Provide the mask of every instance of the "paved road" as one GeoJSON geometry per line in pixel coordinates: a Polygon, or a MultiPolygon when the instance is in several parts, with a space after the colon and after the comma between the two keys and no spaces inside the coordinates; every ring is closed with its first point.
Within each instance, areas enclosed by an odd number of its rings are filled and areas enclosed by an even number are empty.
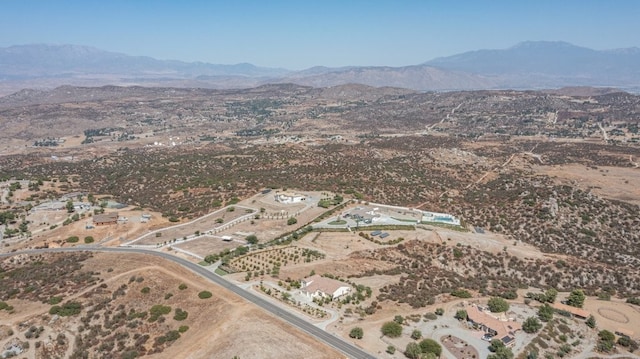
{"type": "Polygon", "coordinates": [[[63,248],[39,249],[20,251],[12,253],[0,254],[0,258],[20,254],[34,254],[48,252],[68,252],[88,250],[89,251],[131,253],[147,254],[158,256],[177,263],[189,269],[195,273],[226,289],[259,306],[265,310],[323,342],[340,351],[351,358],[370,358],[374,359],[375,357],[331,334],[317,327],[303,319],[272,303],[229,282],[216,274],[197,264],[188,261],[165,252],[161,252],[137,248],[116,247],[112,248],[107,247],[85,246],[79,246],[72,248],[63,248]]]}

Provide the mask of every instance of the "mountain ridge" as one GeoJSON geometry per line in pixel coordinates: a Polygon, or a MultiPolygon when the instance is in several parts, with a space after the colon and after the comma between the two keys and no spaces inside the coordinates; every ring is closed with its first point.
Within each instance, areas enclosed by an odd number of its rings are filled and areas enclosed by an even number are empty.
{"type": "Polygon", "coordinates": [[[605,50],[595,50],[561,41],[525,41],[505,49],[481,49],[433,59],[419,64],[399,67],[385,66],[352,66],[336,67],[316,66],[298,71],[277,68],[259,67],[247,62],[229,65],[156,59],[146,56],[131,56],[121,53],[105,51],[90,46],[37,44],[33,45],[16,45],[0,49],[0,96],[12,93],[24,88],[49,89],[63,85],[84,86],[117,85],[122,86],[230,88],[247,88],[272,83],[293,83],[306,86],[323,87],[353,83],[379,87],[389,86],[421,91],[477,90],[486,89],[543,89],[575,86],[614,87],[634,91],[640,90],[640,48],[634,47],[605,50]]]}

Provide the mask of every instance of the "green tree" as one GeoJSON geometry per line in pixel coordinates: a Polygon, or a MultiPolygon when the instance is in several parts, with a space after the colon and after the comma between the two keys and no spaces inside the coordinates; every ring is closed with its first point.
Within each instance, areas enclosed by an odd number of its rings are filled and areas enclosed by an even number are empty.
{"type": "Polygon", "coordinates": [[[594,316],[592,315],[590,315],[585,322],[588,327],[592,328],[592,329],[596,327],[596,321],[594,316]]]}
{"type": "Polygon", "coordinates": [[[89,244],[94,242],[94,238],[91,236],[87,236],[84,238],[84,242],[87,244],[89,244]]]}
{"type": "Polygon", "coordinates": [[[383,324],[381,328],[381,331],[383,335],[388,337],[395,338],[400,337],[402,333],[402,326],[396,322],[395,321],[391,321],[383,324]]]}
{"type": "Polygon", "coordinates": [[[363,329],[360,327],[355,327],[353,328],[352,328],[349,334],[350,337],[356,339],[362,339],[363,337],[363,329]]]}
{"type": "Polygon", "coordinates": [[[391,345],[390,344],[387,348],[386,352],[390,354],[394,354],[396,350],[395,346],[391,345]]]}
{"type": "Polygon", "coordinates": [[[442,348],[440,344],[434,340],[432,339],[427,339],[429,338],[421,340],[419,344],[419,345],[421,349],[422,353],[433,353],[436,357],[440,356],[442,352],[442,348]]]}
{"type": "Polygon", "coordinates": [[[550,288],[546,291],[545,292],[545,301],[549,303],[554,303],[557,297],[558,291],[554,288],[550,288]]]}
{"type": "Polygon", "coordinates": [[[453,296],[455,296],[461,298],[471,298],[472,296],[470,292],[464,289],[457,289],[451,292],[452,297],[453,296]]]}
{"type": "Polygon", "coordinates": [[[403,324],[404,320],[404,317],[400,315],[396,315],[394,318],[394,322],[395,322],[399,324],[403,324]]]}
{"type": "Polygon", "coordinates": [[[405,352],[404,351],[405,356],[411,359],[420,359],[422,355],[422,351],[420,345],[414,342],[411,342],[406,345],[405,352]]]}
{"type": "Polygon", "coordinates": [[[598,335],[599,339],[597,345],[597,349],[602,352],[609,352],[613,350],[615,342],[615,335],[609,331],[607,330],[603,330],[598,333],[598,335]]]}
{"type": "Polygon", "coordinates": [[[445,312],[443,308],[438,308],[435,310],[435,314],[439,316],[442,316],[444,313],[445,312]]]}
{"type": "Polygon", "coordinates": [[[208,291],[201,291],[200,293],[199,291],[198,297],[201,299],[205,299],[210,298],[212,297],[212,293],[208,291]]]}
{"type": "Polygon", "coordinates": [[[73,201],[71,200],[67,201],[65,208],[66,207],[68,213],[73,213],[75,211],[73,201]]]}
{"type": "Polygon", "coordinates": [[[254,245],[258,243],[258,239],[256,235],[250,235],[245,238],[245,239],[248,243],[254,245]]]}
{"type": "Polygon", "coordinates": [[[79,237],[75,236],[71,236],[66,239],[66,242],[71,243],[77,243],[79,241],[79,237]]]}
{"type": "Polygon", "coordinates": [[[571,292],[567,300],[567,305],[574,306],[572,307],[582,308],[586,297],[584,293],[581,289],[576,289],[571,292]]]}
{"type": "Polygon", "coordinates": [[[457,311],[455,315],[455,318],[459,320],[467,320],[468,316],[468,314],[465,309],[461,309],[457,311]]]}
{"type": "Polygon", "coordinates": [[[503,298],[497,297],[491,297],[488,302],[488,306],[490,311],[496,313],[501,312],[505,312],[509,310],[509,304],[503,298]]]}
{"type": "Polygon", "coordinates": [[[297,223],[297,219],[294,217],[290,217],[287,221],[287,225],[293,225],[297,223]]]}
{"type": "Polygon", "coordinates": [[[524,322],[522,326],[523,331],[527,333],[534,333],[541,329],[542,325],[538,319],[534,317],[528,317],[524,322]]]}
{"type": "Polygon", "coordinates": [[[415,340],[418,340],[422,338],[422,332],[420,330],[416,329],[414,329],[411,335],[411,338],[415,340]]]}
{"type": "Polygon", "coordinates": [[[494,339],[490,341],[489,349],[491,352],[495,352],[500,348],[505,346],[503,342],[499,339],[494,339]]]}
{"type": "Polygon", "coordinates": [[[552,307],[548,304],[544,303],[546,304],[541,305],[538,311],[538,316],[541,321],[546,322],[550,321],[553,317],[554,311],[552,307]]]}
{"type": "Polygon", "coordinates": [[[487,356],[487,359],[513,359],[514,355],[511,349],[506,347],[502,341],[498,339],[493,339],[490,344],[489,349],[494,353],[487,356]]]}

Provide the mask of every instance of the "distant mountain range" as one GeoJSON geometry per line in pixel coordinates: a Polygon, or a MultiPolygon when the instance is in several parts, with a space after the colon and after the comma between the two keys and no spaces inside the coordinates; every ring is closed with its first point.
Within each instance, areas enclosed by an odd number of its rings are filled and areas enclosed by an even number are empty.
{"type": "Polygon", "coordinates": [[[23,88],[47,89],[63,85],[97,86],[110,84],[125,85],[220,88],[244,88],[270,83],[292,83],[322,87],[354,83],[375,86],[391,86],[423,91],[436,91],[482,89],[533,89],[578,86],[617,87],[633,91],[640,88],[640,49],[633,48],[599,51],[577,46],[564,42],[524,42],[507,49],[472,51],[448,57],[437,58],[419,65],[400,67],[344,67],[340,68],[316,67],[297,72],[284,69],[259,67],[249,64],[221,65],[198,62],[192,63],[113,53],[90,47],[73,45],[23,45],[0,48],[0,95],[17,91],[23,88]]]}

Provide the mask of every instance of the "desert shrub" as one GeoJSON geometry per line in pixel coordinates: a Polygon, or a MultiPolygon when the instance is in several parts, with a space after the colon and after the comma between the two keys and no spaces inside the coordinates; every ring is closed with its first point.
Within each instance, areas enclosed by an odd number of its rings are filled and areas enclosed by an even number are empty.
{"type": "Polygon", "coordinates": [[[453,296],[461,298],[471,298],[472,296],[470,292],[464,289],[458,289],[451,292],[452,297],[453,296]]]}
{"type": "Polygon", "coordinates": [[[440,344],[434,340],[432,339],[422,339],[424,340],[420,341],[419,345],[423,354],[431,353],[435,354],[436,358],[440,356],[442,352],[442,348],[440,344]]]}
{"type": "Polygon", "coordinates": [[[554,310],[551,306],[546,303],[539,307],[538,313],[539,319],[543,321],[543,322],[547,322],[551,320],[553,318],[554,310]]]}
{"type": "Polygon", "coordinates": [[[212,297],[212,293],[208,291],[202,291],[198,293],[198,297],[201,299],[205,299],[210,298],[212,297]]]}
{"type": "Polygon", "coordinates": [[[79,237],[77,236],[71,236],[67,238],[66,237],[66,242],[71,243],[77,243],[79,241],[79,237]]]}
{"type": "Polygon", "coordinates": [[[148,321],[153,322],[157,320],[162,316],[170,313],[171,312],[171,308],[170,306],[158,305],[153,305],[149,311],[150,315],[148,321]]]}
{"type": "Polygon", "coordinates": [[[60,296],[54,296],[49,299],[48,304],[53,305],[59,304],[64,299],[60,296]]]}
{"type": "Polygon", "coordinates": [[[407,344],[407,345],[404,352],[405,356],[410,359],[419,359],[421,358],[423,353],[422,352],[420,345],[414,342],[411,342],[407,344]]]}
{"type": "Polygon", "coordinates": [[[465,309],[461,309],[457,311],[455,315],[455,318],[459,320],[467,320],[468,316],[468,314],[465,309]]]}
{"type": "Polygon", "coordinates": [[[527,333],[534,333],[541,329],[542,325],[538,319],[534,317],[528,317],[524,322],[522,326],[523,331],[527,333]]]}
{"type": "Polygon", "coordinates": [[[178,290],[184,290],[188,288],[186,284],[185,283],[181,283],[178,288],[180,289],[178,290]]]}
{"type": "Polygon", "coordinates": [[[362,339],[363,337],[363,329],[360,327],[355,327],[353,328],[352,328],[349,334],[350,337],[356,339],[362,339]]]}
{"type": "Polygon", "coordinates": [[[188,315],[188,312],[183,310],[179,308],[176,308],[175,311],[174,320],[179,321],[181,321],[187,319],[188,315]]]}
{"type": "Polygon", "coordinates": [[[640,298],[638,297],[631,297],[626,299],[626,303],[628,303],[636,305],[640,305],[640,298]]]}
{"type": "Polygon", "coordinates": [[[439,317],[434,313],[430,312],[423,315],[426,320],[435,320],[439,317]]]}
{"type": "Polygon", "coordinates": [[[394,321],[390,321],[383,324],[381,328],[381,331],[383,335],[388,337],[395,338],[399,337],[402,333],[402,326],[398,323],[394,321]]]}
{"type": "Polygon", "coordinates": [[[49,309],[49,314],[54,315],[58,315],[63,317],[66,316],[71,316],[79,314],[81,312],[82,306],[79,302],[68,302],[60,306],[55,305],[49,309]]]}
{"type": "Polygon", "coordinates": [[[497,297],[493,297],[489,299],[488,303],[488,307],[490,311],[496,313],[501,312],[505,312],[509,310],[509,305],[503,298],[497,297]]]}
{"type": "Polygon", "coordinates": [[[93,237],[91,236],[86,236],[84,239],[84,243],[89,244],[94,242],[95,241],[93,237]]]}

